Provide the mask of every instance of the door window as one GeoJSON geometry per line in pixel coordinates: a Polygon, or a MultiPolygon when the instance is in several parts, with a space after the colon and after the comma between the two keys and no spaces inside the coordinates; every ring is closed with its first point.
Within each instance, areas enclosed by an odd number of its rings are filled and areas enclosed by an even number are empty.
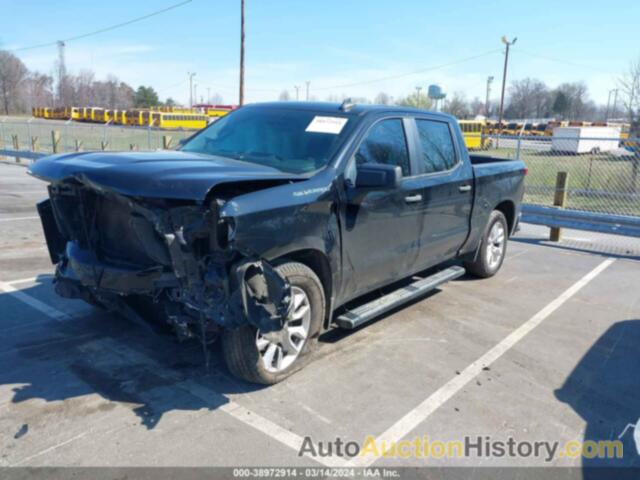
{"type": "Polygon", "coordinates": [[[422,153],[421,157],[424,167],[425,173],[434,173],[448,170],[454,167],[457,162],[455,149],[448,124],[444,122],[416,119],[416,123],[420,141],[422,153]]]}
{"type": "Polygon", "coordinates": [[[372,127],[361,144],[355,156],[357,164],[370,163],[374,163],[400,166],[402,170],[403,175],[407,176],[410,172],[409,163],[409,155],[403,125],[401,119],[381,120],[372,127]]]}

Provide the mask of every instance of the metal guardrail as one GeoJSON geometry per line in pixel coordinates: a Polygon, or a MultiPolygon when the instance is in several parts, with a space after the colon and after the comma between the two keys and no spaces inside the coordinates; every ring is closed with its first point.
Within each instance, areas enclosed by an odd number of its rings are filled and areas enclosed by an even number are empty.
{"type": "Polygon", "coordinates": [[[558,228],[565,228],[636,237],[640,238],[640,217],[626,216],[564,209],[560,208],[529,204],[523,204],[522,209],[522,221],[524,222],[558,228]]]}
{"type": "Polygon", "coordinates": [[[49,153],[34,152],[26,150],[16,150],[0,149],[0,157],[4,156],[8,157],[23,158],[32,160],[36,160],[51,154],[49,153]]]}

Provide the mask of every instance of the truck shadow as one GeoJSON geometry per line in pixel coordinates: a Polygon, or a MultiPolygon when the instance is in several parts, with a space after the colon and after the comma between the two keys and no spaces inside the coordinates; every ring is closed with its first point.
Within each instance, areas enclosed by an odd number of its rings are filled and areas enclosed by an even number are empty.
{"type": "MultiPolygon", "coordinates": [[[[23,304],[8,294],[0,294],[0,311],[6,312],[2,317],[4,330],[0,343],[0,362],[6,367],[0,370],[0,385],[15,385],[9,393],[15,418],[54,414],[69,416],[108,411],[119,406],[130,408],[138,417],[141,425],[153,430],[165,413],[174,410],[214,410],[229,401],[225,395],[250,392],[263,387],[231,379],[224,366],[218,342],[209,347],[209,367],[206,366],[202,345],[196,340],[179,343],[173,336],[156,334],[121,317],[94,309],[83,308],[79,316],[61,320],[54,320],[23,304]],[[44,400],[46,406],[30,400],[44,400]],[[94,398],[94,394],[99,395],[104,401],[94,398]]],[[[36,299],[55,297],[48,278],[45,282],[20,291],[36,299]]],[[[63,418],[52,418],[52,422],[63,421],[63,418]]]]}
{"type": "Polygon", "coordinates": [[[615,323],[596,341],[578,363],[560,388],[555,391],[556,398],[570,406],[586,423],[583,442],[614,441],[620,439],[623,446],[623,458],[582,458],[583,479],[630,478],[624,475],[631,472],[623,470],[611,471],[608,467],[634,467],[633,473],[637,476],[640,465],[640,431],[636,432],[631,424],[640,426],[640,320],[634,319],[615,323]]]}

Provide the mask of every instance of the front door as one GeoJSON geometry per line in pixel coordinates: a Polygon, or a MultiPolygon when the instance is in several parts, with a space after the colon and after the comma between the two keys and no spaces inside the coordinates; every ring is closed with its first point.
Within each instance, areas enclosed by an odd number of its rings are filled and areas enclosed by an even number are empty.
{"type": "Polygon", "coordinates": [[[404,175],[397,188],[360,193],[356,187],[349,187],[348,198],[343,215],[343,273],[342,298],[349,299],[409,275],[413,265],[418,259],[419,232],[422,220],[422,186],[411,177],[411,163],[405,128],[408,119],[391,118],[378,121],[371,126],[363,138],[351,160],[350,168],[356,169],[359,163],[376,163],[400,166],[404,175]]]}

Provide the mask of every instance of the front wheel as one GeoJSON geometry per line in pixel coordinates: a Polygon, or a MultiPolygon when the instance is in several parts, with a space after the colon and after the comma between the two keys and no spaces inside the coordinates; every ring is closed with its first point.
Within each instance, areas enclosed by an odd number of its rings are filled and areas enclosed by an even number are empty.
{"type": "Polygon", "coordinates": [[[322,285],[316,274],[306,265],[295,262],[287,262],[276,267],[276,271],[288,280],[291,287],[293,305],[289,317],[280,331],[262,335],[260,331],[251,325],[245,325],[239,328],[226,331],[223,335],[222,349],[226,364],[231,372],[236,376],[253,383],[274,384],[289,376],[303,366],[306,355],[311,349],[320,330],[325,313],[325,299],[322,285]]]}
{"type": "Polygon", "coordinates": [[[487,278],[496,274],[501,267],[506,254],[508,235],[508,225],[504,214],[497,210],[493,210],[489,218],[489,221],[478,252],[474,261],[466,262],[465,266],[468,272],[476,276],[483,278],[487,278]]]}

